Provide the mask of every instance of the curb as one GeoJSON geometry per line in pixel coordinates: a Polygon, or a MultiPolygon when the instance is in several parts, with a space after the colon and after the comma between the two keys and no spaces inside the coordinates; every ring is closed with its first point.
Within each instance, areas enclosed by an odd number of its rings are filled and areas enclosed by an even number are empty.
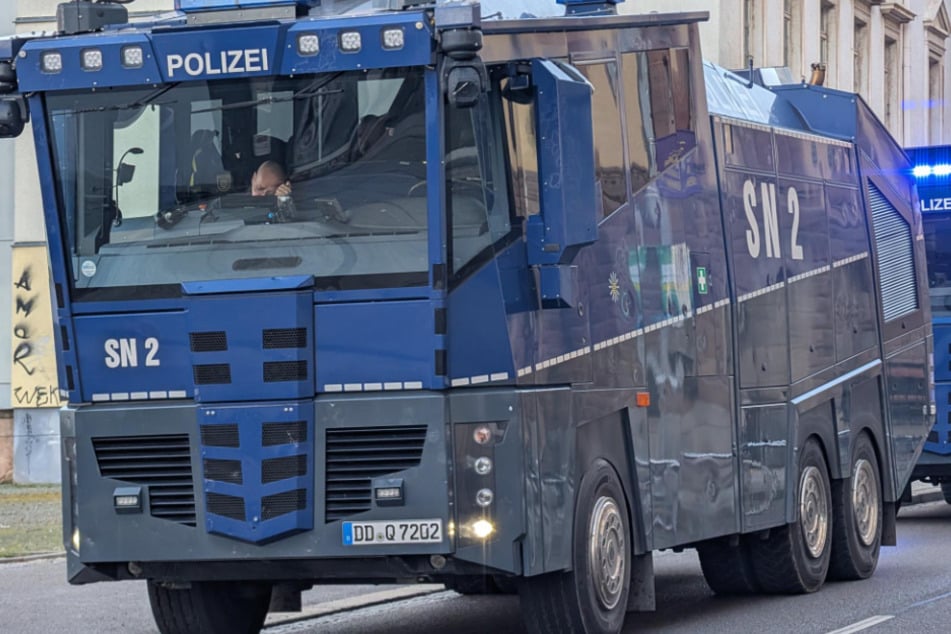
{"type": "Polygon", "coordinates": [[[58,552],[44,553],[30,555],[11,557],[0,557],[0,565],[8,563],[20,563],[47,560],[59,558],[65,558],[65,551],[58,552]]]}
{"type": "Polygon", "coordinates": [[[935,490],[931,490],[920,493],[913,494],[912,498],[911,505],[921,504],[935,502],[944,502],[945,500],[943,492],[939,489],[935,490]]]}

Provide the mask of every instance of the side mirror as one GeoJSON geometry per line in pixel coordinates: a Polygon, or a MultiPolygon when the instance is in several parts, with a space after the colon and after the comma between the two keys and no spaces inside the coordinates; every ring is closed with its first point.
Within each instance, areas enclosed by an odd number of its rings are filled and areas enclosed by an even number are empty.
{"type": "Polygon", "coordinates": [[[135,171],[135,165],[125,163],[121,163],[117,169],[116,185],[119,186],[123,185],[132,181],[135,171]]]}
{"type": "Polygon", "coordinates": [[[478,102],[485,89],[486,84],[484,67],[480,68],[473,64],[452,64],[447,70],[446,89],[448,100],[451,106],[458,108],[470,108],[475,106],[478,102]]]}
{"type": "Polygon", "coordinates": [[[21,99],[15,98],[5,98],[0,100],[0,138],[12,138],[17,137],[22,133],[27,120],[25,107],[21,99]]]}

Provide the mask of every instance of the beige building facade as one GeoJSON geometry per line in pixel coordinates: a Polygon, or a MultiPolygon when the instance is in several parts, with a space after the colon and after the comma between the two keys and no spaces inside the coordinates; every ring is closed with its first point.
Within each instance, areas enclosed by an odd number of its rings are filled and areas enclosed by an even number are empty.
{"type": "Polygon", "coordinates": [[[947,44],[951,28],[946,0],[639,0],[620,5],[621,12],[662,11],[709,11],[711,18],[700,28],[704,57],[726,68],[745,68],[751,59],[756,67],[787,66],[796,78],[809,79],[813,62],[827,66],[825,86],[859,93],[886,124],[899,143],[906,147],[951,143],[951,61],[947,44]]]}

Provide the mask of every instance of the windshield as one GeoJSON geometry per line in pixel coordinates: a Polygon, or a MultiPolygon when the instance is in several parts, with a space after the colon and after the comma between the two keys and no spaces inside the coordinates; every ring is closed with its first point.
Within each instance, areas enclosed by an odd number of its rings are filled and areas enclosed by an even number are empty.
{"type": "Polygon", "coordinates": [[[951,215],[930,213],[923,215],[923,224],[927,257],[929,288],[933,316],[951,317],[951,215]]]}
{"type": "Polygon", "coordinates": [[[177,293],[181,282],[256,277],[313,275],[319,288],[361,288],[428,284],[425,104],[422,69],[386,69],[290,78],[261,78],[67,94],[50,94],[47,99],[57,185],[73,270],[72,275],[78,298],[154,296],[177,293]]]}

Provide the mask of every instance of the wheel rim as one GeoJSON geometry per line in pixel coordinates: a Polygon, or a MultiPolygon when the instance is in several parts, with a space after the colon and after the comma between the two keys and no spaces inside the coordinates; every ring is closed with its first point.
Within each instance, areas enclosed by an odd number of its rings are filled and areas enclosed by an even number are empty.
{"type": "Polygon", "coordinates": [[[816,466],[809,466],[803,471],[800,481],[800,526],[809,554],[814,558],[819,558],[825,548],[828,531],[828,501],[821,471],[816,466]]]}
{"type": "Polygon", "coordinates": [[[867,547],[873,545],[878,529],[880,500],[874,468],[868,460],[859,458],[854,467],[852,482],[852,507],[858,536],[863,545],[867,547]]]}
{"type": "Polygon", "coordinates": [[[617,504],[611,497],[601,497],[597,501],[592,512],[589,530],[589,558],[590,576],[593,582],[599,603],[607,610],[611,610],[617,606],[621,598],[626,570],[624,522],[617,504]]]}

